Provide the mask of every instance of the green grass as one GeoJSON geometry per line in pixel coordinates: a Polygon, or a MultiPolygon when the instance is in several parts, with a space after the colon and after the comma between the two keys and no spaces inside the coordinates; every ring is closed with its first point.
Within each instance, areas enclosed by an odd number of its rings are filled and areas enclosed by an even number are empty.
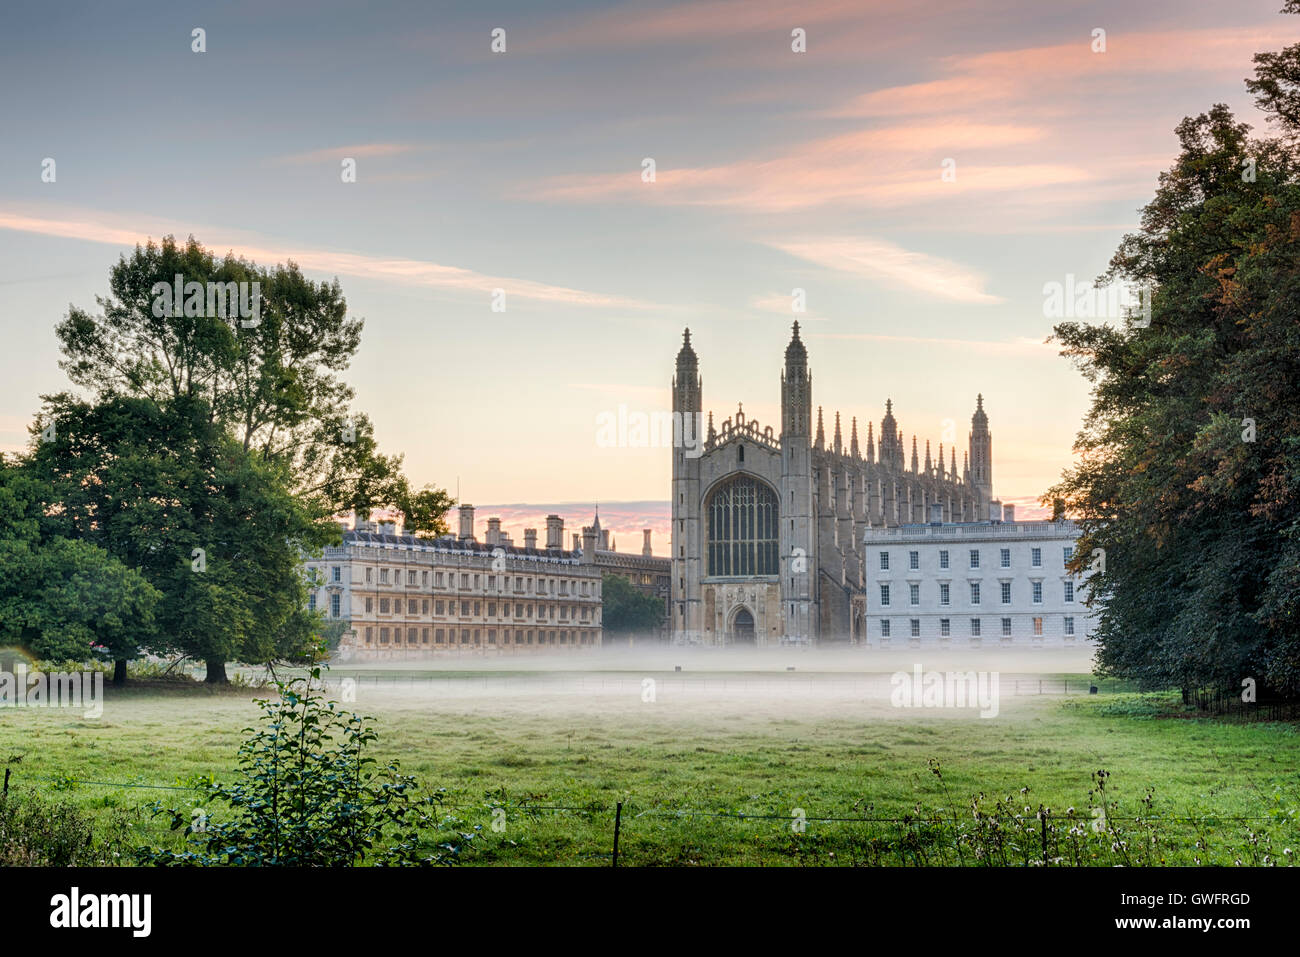
{"type": "MultiPolygon", "coordinates": [[[[607,864],[612,841],[614,804],[624,801],[619,853],[625,865],[758,865],[956,861],[942,834],[925,825],[816,821],[819,817],[902,818],[907,815],[969,821],[972,796],[1003,802],[1002,816],[1046,805],[1056,820],[1073,806],[1081,823],[1090,820],[1092,772],[1106,770],[1111,819],[1210,817],[1204,824],[1170,820],[1158,825],[1158,840],[1126,823],[1131,841],[1145,841],[1153,863],[1252,863],[1249,832],[1272,838],[1271,857],[1288,864],[1283,848],[1300,849],[1300,783],[1296,778],[1300,740],[1293,725],[1226,723],[1186,716],[1174,695],[1005,696],[999,717],[984,721],[967,712],[891,708],[888,701],[847,690],[832,694],[786,694],[739,690],[742,675],[710,675],[737,683],[731,692],[672,692],[673,675],[663,675],[657,702],[642,702],[638,675],[612,688],[560,689],[535,675],[513,675],[507,688],[475,688],[475,679],[501,679],[505,673],[480,672],[449,682],[360,685],[353,709],[375,716],[378,759],[396,758],[428,788],[445,788],[462,831],[481,826],[467,864],[607,864]],[[492,806],[506,806],[504,831],[492,831],[492,806]],[[790,827],[795,807],[811,819],[802,834],[790,827]],[[588,809],[521,811],[524,804],[588,809]],[[1148,787],[1155,797],[1149,810],[1141,802],[1148,787]],[[927,764],[939,761],[942,780],[927,764]]],[[[102,718],[89,721],[76,712],[19,709],[0,712],[0,759],[21,754],[12,783],[51,792],[97,814],[159,801],[174,807],[195,800],[191,792],[138,789],[89,783],[184,785],[205,774],[229,778],[242,729],[257,719],[256,691],[171,686],[109,691],[102,718]]],[[[176,848],[161,819],[141,815],[137,840],[176,848]]],[[[1036,826],[1027,814],[1015,851],[1036,826]]],[[[800,673],[802,683],[847,677],[800,673]]],[[[772,673],[770,683],[797,679],[772,673]]]]}

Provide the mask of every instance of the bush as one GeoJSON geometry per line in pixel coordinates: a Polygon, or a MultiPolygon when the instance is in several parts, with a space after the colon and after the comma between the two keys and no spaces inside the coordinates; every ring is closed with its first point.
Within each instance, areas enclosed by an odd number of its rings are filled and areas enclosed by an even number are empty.
{"type": "MultiPolygon", "coordinates": [[[[214,820],[203,808],[167,809],[154,805],[154,812],[171,814],[173,831],[183,828],[192,850],[180,852],[142,848],[137,851],[139,862],[162,865],[304,866],[419,865],[454,863],[472,834],[453,833],[450,841],[424,836],[437,831],[436,811],[441,795],[419,796],[415,778],[402,774],[396,761],[378,769],[364,751],[377,737],[364,717],[345,711],[315,692],[320,686],[318,668],[307,677],[277,683],[279,699],[257,702],[264,712],[261,729],[248,728],[238,756],[239,781],[231,786],[214,782],[206,785],[208,803],[225,805],[233,815],[227,820],[214,820]]],[[[458,823],[447,818],[444,827],[458,823]]]]}
{"type": "Polygon", "coordinates": [[[98,822],[102,830],[97,834],[90,817],[69,803],[48,800],[33,792],[14,789],[0,796],[0,866],[31,866],[78,867],[114,865],[120,862],[128,828],[125,819],[120,815],[98,822]]]}

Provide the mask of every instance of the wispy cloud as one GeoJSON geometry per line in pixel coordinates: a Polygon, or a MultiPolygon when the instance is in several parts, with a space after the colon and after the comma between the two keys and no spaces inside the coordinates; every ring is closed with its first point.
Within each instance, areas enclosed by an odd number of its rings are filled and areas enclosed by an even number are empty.
{"type": "MultiPolygon", "coordinates": [[[[653,304],[624,297],[524,279],[500,276],[423,260],[382,257],[277,244],[264,238],[248,238],[217,229],[204,230],[201,241],[214,250],[235,249],[243,256],[265,264],[292,260],[306,271],[389,281],[405,285],[459,292],[475,292],[490,296],[492,289],[504,289],[507,295],[543,302],[578,306],[632,309],[651,309],[653,304]]],[[[0,210],[0,229],[129,247],[168,233],[184,236],[191,228],[156,220],[142,226],[110,222],[104,217],[53,218],[46,216],[30,216],[0,210]]]]}
{"type": "Polygon", "coordinates": [[[1018,161],[1001,163],[968,158],[980,151],[1023,147],[1046,136],[1043,128],[1017,123],[991,124],[960,120],[949,122],[904,123],[813,140],[779,156],[704,167],[658,167],[653,184],[641,181],[639,164],[621,173],[555,177],[521,190],[521,195],[545,201],[576,202],[634,202],[654,204],[732,207],[761,212],[776,212],[845,201],[887,208],[918,201],[947,199],[963,194],[1018,191],[1088,181],[1092,176],[1085,168],[1067,163],[1018,161]],[[957,179],[945,182],[939,159],[961,153],[964,161],[957,179]]]}
{"type": "Polygon", "coordinates": [[[767,245],[823,267],[914,290],[936,298],[971,304],[996,304],[1005,300],[984,291],[985,277],[968,267],[928,254],[906,249],[889,242],[872,238],[851,237],[847,238],[824,238],[801,241],[769,241],[767,245]]]}
{"type": "Polygon", "coordinates": [[[1058,353],[1056,349],[1042,340],[1020,337],[1004,340],[973,340],[943,337],[899,336],[861,333],[827,334],[810,333],[808,338],[865,341],[911,346],[918,345],[951,349],[966,353],[973,353],[990,356],[1058,359],[1058,353]]]}

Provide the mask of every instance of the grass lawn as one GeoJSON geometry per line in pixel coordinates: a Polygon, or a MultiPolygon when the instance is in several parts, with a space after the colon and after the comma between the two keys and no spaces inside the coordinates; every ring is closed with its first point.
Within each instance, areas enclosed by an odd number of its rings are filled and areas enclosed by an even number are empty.
{"type": "MultiPolygon", "coordinates": [[[[375,716],[377,758],[396,759],[427,788],[445,788],[459,831],[482,827],[464,862],[484,864],[608,864],[615,802],[623,801],[620,858],[625,865],[765,865],[859,863],[958,863],[935,820],[971,819],[970,799],[981,791],[1011,828],[1012,860],[1038,835],[1034,812],[1045,804],[1057,822],[1072,806],[1083,829],[1092,819],[1092,772],[1105,769],[1109,822],[1155,863],[1256,863],[1265,851],[1281,864],[1294,860],[1283,849],[1300,850],[1300,739],[1293,724],[1231,723],[1186,716],[1173,695],[1004,693],[997,717],[982,719],[972,710],[891,707],[887,675],[717,671],[708,674],[472,671],[387,675],[335,670],[331,682],[349,674],[357,680],[354,710],[375,716]],[[817,818],[901,818],[919,813],[921,822],[821,821],[817,818]],[[1155,845],[1136,818],[1162,818],[1155,845]],[[504,830],[492,830],[493,806],[505,806],[504,830]],[[792,822],[797,807],[809,821],[801,832],[792,822]],[[646,676],[656,679],[653,700],[645,700],[646,676]],[[1272,838],[1266,845],[1249,845],[1250,832],[1272,838]],[[518,810],[526,804],[586,810],[518,810]],[[942,780],[927,764],[939,761],[942,780]]],[[[185,785],[201,774],[229,778],[242,729],[258,718],[255,690],[212,691],[198,686],[109,689],[100,719],[65,710],[6,709],[0,713],[0,759],[20,754],[12,786],[38,789],[99,813],[160,801],[172,807],[196,802],[193,792],[120,787],[124,784],[185,785]]],[[[162,819],[140,818],[139,840],[179,848],[162,819]]],[[[1113,864],[1109,857],[1085,850],[1084,863],[1113,864]]],[[[1083,690],[1087,675],[1069,678],[1083,690]]]]}

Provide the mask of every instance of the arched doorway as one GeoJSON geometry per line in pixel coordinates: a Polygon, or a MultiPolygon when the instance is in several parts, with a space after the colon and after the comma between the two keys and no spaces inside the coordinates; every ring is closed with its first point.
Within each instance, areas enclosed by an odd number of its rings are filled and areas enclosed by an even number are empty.
{"type": "Polygon", "coordinates": [[[742,607],[736,613],[732,620],[731,639],[733,644],[746,644],[751,645],[755,644],[755,630],[753,616],[747,608],[742,607]]]}

